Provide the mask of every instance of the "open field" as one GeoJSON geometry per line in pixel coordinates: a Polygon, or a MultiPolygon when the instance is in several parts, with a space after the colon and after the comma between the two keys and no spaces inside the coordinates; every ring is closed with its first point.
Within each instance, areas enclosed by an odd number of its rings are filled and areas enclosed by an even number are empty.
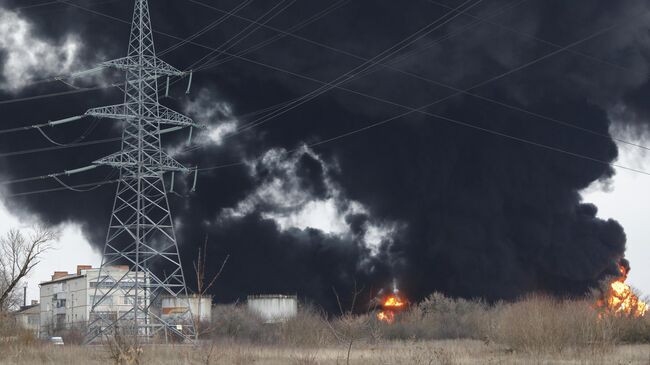
{"type": "Polygon", "coordinates": [[[212,323],[201,323],[201,339],[194,345],[148,345],[138,350],[129,340],[107,339],[104,345],[84,347],[76,344],[82,337],[80,333],[63,334],[67,345],[58,347],[43,344],[20,329],[0,326],[0,338],[12,340],[0,342],[0,364],[77,364],[81,360],[86,364],[310,364],[650,364],[650,318],[615,315],[597,310],[592,300],[562,300],[539,296],[529,297],[513,303],[486,304],[482,302],[447,298],[437,293],[422,302],[397,315],[394,324],[378,321],[373,313],[329,316],[309,308],[303,308],[296,317],[284,323],[266,324],[242,306],[227,305],[214,307],[212,323]]]}
{"type": "MultiPolygon", "coordinates": [[[[605,351],[594,349],[587,351],[566,350],[560,353],[517,353],[503,346],[475,340],[442,340],[438,341],[382,341],[375,344],[365,344],[354,346],[350,353],[349,364],[405,364],[604,364],[650,364],[650,345],[621,345],[605,351]]],[[[347,364],[347,347],[323,347],[319,348],[303,347],[264,346],[228,343],[215,343],[213,347],[207,343],[197,346],[165,346],[145,347],[139,363],[144,364],[262,364],[276,365],[347,364]]],[[[46,346],[16,348],[3,352],[0,364],[79,364],[82,358],[84,364],[104,364],[113,362],[110,352],[105,347],[96,347],[66,346],[62,347],[46,346]]]]}

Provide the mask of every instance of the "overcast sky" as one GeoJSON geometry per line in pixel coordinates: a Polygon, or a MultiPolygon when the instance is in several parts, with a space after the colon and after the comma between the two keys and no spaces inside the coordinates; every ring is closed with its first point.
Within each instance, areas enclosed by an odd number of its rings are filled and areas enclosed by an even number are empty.
{"type": "MultiPolygon", "coordinates": [[[[584,200],[595,203],[599,208],[599,216],[603,218],[612,218],[618,220],[625,228],[627,239],[627,248],[626,255],[630,261],[631,271],[628,279],[630,284],[645,296],[650,295],[650,236],[650,225],[647,220],[650,215],[650,191],[647,191],[650,183],[650,176],[617,168],[615,177],[605,185],[596,183],[584,192],[584,200]]],[[[646,152],[640,149],[632,147],[619,145],[620,156],[617,162],[622,165],[644,171],[650,171],[650,161],[646,152]]],[[[641,145],[648,145],[648,141],[643,139],[636,139],[641,145]]]]}

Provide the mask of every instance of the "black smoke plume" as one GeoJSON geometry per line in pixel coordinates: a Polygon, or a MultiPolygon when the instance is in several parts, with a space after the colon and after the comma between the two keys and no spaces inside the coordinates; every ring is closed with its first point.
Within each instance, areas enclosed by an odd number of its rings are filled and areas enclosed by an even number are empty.
{"type": "MultiPolygon", "coordinates": [[[[489,1],[468,11],[485,23],[465,14],[399,53],[414,54],[394,67],[419,75],[420,79],[378,66],[373,73],[345,84],[348,88],[415,108],[455,92],[422,79],[427,78],[465,90],[611,26],[595,37],[470,92],[573,124],[571,128],[467,95],[456,95],[426,110],[479,128],[472,128],[415,113],[354,135],[311,148],[305,146],[404,113],[404,109],[337,89],[258,127],[213,143],[204,140],[202,149],[177,155],[184,163],[202,166],[237,165],[212,170],[198,176],[198,191],[187,198],[171,197],[184,263],[188,268],[207,234],[210,243],[208,253],[216,271],[226,254],[231,257],[213,293],[217,302],[230,302],[255,293],[293,293],[335,311],[334,289],[346,298],[356,285],[369,297],[396,277],[401,288],[414,302],[437,290],[456,296],[509,300],[533,291],[572,296],[586,293],[604,277],[615,274],[625,250],[625,231],[616,221],[598,219],[596,206],[583,202],[579,191],[614,174],[608,163],[617,159],[617,148],[609,133],[628,121],[610,118],[613,107],[635,115],[634,121],[643,124],[648,95],[648,3],[643,1],[531,0],[521,2],[489,1]],[[312,202],[332,201],[343,225],[336,232],[288,224],[277,217],[293,217],[312,202]],[[263,197],[263,187],[274,186],[294,204],[263,197]],[[385,229],[380,241],[370,248],[367,237],[374,227],[385,229]],[[273,163],[262,159],[271,151],[277,151],[273,163]]],[[[175,85],[165,104],[182,111],[206,89],[212,100],[206,107],[227,103],[240,127],[255,117],[237,117],[303,95],[321,85],[257,64],[262,63],[327,82],[362,63],[358,59],[291,37],[284,37],[246,56],[255,62],[233,59],[207,71],[194,74],[193,95],[184,96],[184,85],[175,85]]],[[[372,57],[458,6],[449,0],[404,2],[354,0],[298,31],[296,35],[366,58],[372,57]]],[[[42,37],[55,41],[69,32],[80,35],[88,63],[98,54],[113,59],[125,54],[129,26],[62,4],[21,10],[42,37]]],[[[90,193],[56,192],[8,199],[13,207],[38,214],[48,222],[81,221],[92,244],[102,247],[114,189],[105,187],[90,193]]],[[[113,90],[77,94],[1,105],[4,127],[77,115],[90,107],[120,102],[120,93],[113,90]]],[[[6,179],[43,174],[81,166],[120,148],[118,142],[0,159],[6,179]]],[[[190,2],[151,0],[153,28],[185,38],[223,14],[190,2]]],[[[268,24],[285,30],[328,6],[320,2],[298,1],[268,24]]],[[[196,41],[216,48],[248,24],[234,17],[196,41]]],[[[36,133],[0,136],[2,153],[45,146],[45,141],[36,133]]],[[[206,54],[206,50],[188,44],[164,58],[182,69],[206,54]]],[[[90,1],[83,5],[128,21],[131,1],[100,4],[90,1]]],[[[3,99],[67,90],[65,85],[45,84],[24,89],[19,94],[3,93],[3,99]]],[[[120,135],[118,124],[101,119],[88,139],[120,135]]],[[[276,32],[263,28],[235,47],[233,53],[274,36],[276,32]]],[[[56,139],[72,140],[84,130],[78,125],[50,131],[56,139]]],[[[54,187],[43,181],[9,186],[9,194],[54,187]]],[[[256,20],[270,5],[257,1],[238,14],[256,20]]],[[[71,184],[103,179],[110,171],[102,170],[95,175],[70,178],[71,184]]],[[[155,38],[159,51],[177,42],[158,34],[155,38]]],[[[222,9],[233,9],[238,1],[205,2],[222,9]]],[[[216,126],[225,121],[222,113],[207,122],[216,126]]],[[[24,2],[4,1],[6,9],[15,9],[24,2]]],[[[167,142],[180,147],[185,135],[167,142]]]]}

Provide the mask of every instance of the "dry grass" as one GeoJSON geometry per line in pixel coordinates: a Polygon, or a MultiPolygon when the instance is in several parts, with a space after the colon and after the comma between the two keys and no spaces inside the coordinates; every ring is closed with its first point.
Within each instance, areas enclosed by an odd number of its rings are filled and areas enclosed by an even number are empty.
{"type": "MultiPolygon", "coordinates": [[[[650,360],[650,345],[619,345],[604,353],[597,351],[567,351],[560,354],[549,353],[541,354],[520,353],[511,351],[506,347],[475,340],[441,340],[437,341],[397,341],[379,342],[375,344],[359,344],[352,349],[350,356],[350,364],[361,365],[392,364],[396,365],[441,364],[615,364],[647,364],[650,360]]],[[[325,365],[346,364],[346,351],[340,347],[298,348],[279,346],[248,345],[232,343],[217,343],[212,349],[212,354],[206,362],[206,355],[210,352],[211,345],[189,346],[156,346],[144,348],[140,364],[230,364],[307,365],[320,364],[325,365]]],[[[74,345],[61,347],[37,346],[24,346],[3,351],[0,360],[0,365],[11,364],[77,364],[82,358],[84,364],[92,365],[112,363],[109,352],[103,347],[83,347],[74,345]]]]}
{"type": "MultiPolygon", "coordinates": [[[[513,303],[486,304],[481,302],[453,299],[436,294],[398,316],[397,321],[391,325],[376,320],[374,314],[328,317],[314,310],[302,309],[297,317],[285,323],[266,324],[241,306],[217,306],[213,312],[214,321],[210,325],[211,331],[195,346],[172,345],[164,346],[145,346],[136,363],[145,364],[291,364],[300,365],[329,364],[449,364],[650,364],[650,318],[629,318],[608,316],[600,319],[590,300],[565,301],[541,296],[529,297],[513,303]]],[[[13,338],[9,341],[0,341],[0,364],[56,364],[77,363],[81,357],[89,364],[119,363],[111,346],[82,347],[67,341],[65,347],[54,347],[42,344],[6,321],[0,321],[0,338],[13,338]]]]}

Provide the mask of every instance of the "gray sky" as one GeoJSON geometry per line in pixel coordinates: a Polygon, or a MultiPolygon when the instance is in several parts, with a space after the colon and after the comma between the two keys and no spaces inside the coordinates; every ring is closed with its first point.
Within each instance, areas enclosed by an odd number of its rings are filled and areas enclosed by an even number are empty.
{"type": "MultiPolygon", "coordinates": [[[[650,214],[650,176],[621,169],[616,169],[616,174],[609,184],[595,184],[583,193],[584,201],[596,204],[599,209],[599,218],[612,218],[620,222],[624,228],[627,236],[627,248],[626,257],[630,262],[631,268],[628,283],[646,295],[650,294],[650,244],[648,240],[650,236],[650,225],[648,221],[650,214]]],[[[619,144],[619,159],[616,164],[645,171],[650,171],[650,162],[641,149],[619,144]]],[[[642,145],[648,145],[649,141],[636,138],[636,142],[642,145]]],[[[625,139],[635,141],[628,137],[625,139]]]]}

